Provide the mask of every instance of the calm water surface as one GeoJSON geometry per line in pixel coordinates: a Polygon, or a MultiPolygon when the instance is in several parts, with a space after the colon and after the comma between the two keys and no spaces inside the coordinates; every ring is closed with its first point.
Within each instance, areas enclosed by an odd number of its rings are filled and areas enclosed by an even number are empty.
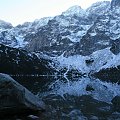
{"type": "MultiPolygon", "coordinates": [[[[116,95],[120,95],[120,87],[117,83],[113,84],[109,82],[103,82],[98,79],[93,79],[85,77],[81,78],[73,78],[69,79],[66,77],[51,77],[41,76],[37,77],[33,76],[22,76],[16,77],[18,76],[13,76],[13,78],[28,89],[33,93],[42,99],[46,104],[47,108],[46,112],[42,115],[41,119],[46,120],[84,120],[91,119],[95,118],[95,120],[99,119],[95,116],[91,114],[87,115],[89,113],[82,113],[81,111],[81,107],[79,101],[81,96],[86,95],[92,96],[95,99],[104,102],[110,103],[110,102],[113,98],[116,95]],[[89,88],[87,91],[87,87],[89,88]]],[[[108,119],[112,118],[108,116],[104,119],[110,118],[108,119]]]]}

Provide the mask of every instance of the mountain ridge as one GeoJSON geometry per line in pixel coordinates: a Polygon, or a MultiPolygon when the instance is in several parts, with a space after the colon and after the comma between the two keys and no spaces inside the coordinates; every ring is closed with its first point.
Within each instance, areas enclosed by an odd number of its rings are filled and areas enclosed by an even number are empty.
{"type": "MultiPolygon", "coordinates": [[[[73,42],[79,42],[82,36],[84,36],[84,35],[89,28],[93,21],[91,21],[88,17],[86,18],[85,16],[88,16],[88,13],[79,6],[73,6],[67,10],[60,15],[58,16],[52,17],[54,18],[49,17],[47,18],[43,18],[39,20],[35,20],[34,22],[27,22],[21,25],[14,27],[10,30],[6,30],[6,36],[9,41],[8,44],[10,41],[10,39],[13,40],[12,36],[13,36],[16,42],[16,44],[11,42],[11,45],[9,44],[11,47],[16,47],[17,41],[16,36],[18,39],[20,35],[20,38],[23,38],[22,41],[25,41],[25,45],[27,45],[28,41],[26,38],[33,36],[39,32],[41,30],[39,29],[44,29],[44,26],[49,27],[53,26],[54,23],[55,25],[55,27],[59,26],[58,27],[57,29],[60,29],[58,30],[59,31],[55,30],[60,33],[56,35],[60,36],[58,35],[63,31],[65,31],[65,33],[63,32],[62,34],[68,34],[63,38],[68,39],[73,42]],[[75,31],[75,26],[78,32],[73,32],[71,31],[75,31]],[[80,15],[81,13],[82,15],[82,16],[80,15]],[[65,28],[60,28],[63,27],[65,28]],[[66,16],[65,14],[66,12],[66,16]],[[73,18],[72,16],[73,14],[73,18]],[[53,21],[53,25],[52,23],[53,21]],[[84,15],[84,18],[83,16],[84,15]],[[78,25],[79,24],[81,25],[78,25]]],[[[110,3],[108,2],[101,2],[105,4],[102,5],[105,6],[104,8],[107,6],[105,5],[110,3]]],[[[52,39],[56,39],[58,38],[54,38],[54,35],[53,38],[49,38],[52,39]]],[[[55,31],[54,30],[51,32],[55,33],[55,31]]],[[[5,31],[4,29],[1,33],[5,31]]],[[[55,40],[54,41],[50,41],[54,43],[55,40]]],[[[91,10],[87,10],[88,12],[91,10]]],[[[52,29],[56,29],[56,28],[52,28],[52,29]]],[[[18,45],[17,45],[18,47],[20,46],[18,45]]],[[[47,27],[46,29],[48,29],[47,27]]],[[[4,41],[6,41],[5,39],[4,41]]],[[[20,47],[22,47],[21,45],[20,47]]],[[[49,39],[48,40],[49,42],[49,39]]],[[[24,48],[24,45],[23,46],[24,48]]]]}
{"type": "Polygon", "coordinates": [[[114,59],[111,58],[115,58],[118,59],[118,58],[120,51],[120,23],[119,25],[120,20],[119,7],[113,5],[114,9],[110,7],[113,4],[114,0],[110,3],[111,2],[99,2],[95,4],[94,4],[89,8],[87,9],[88,13],[82,11],[84,10],[78,6],[74,6],[66,11],[68,11],[68,15],[64,12],[60,15],[56,16],[52,18],[44,18],[41,20],[37,20],[32,23],[26,23],[22,25],[16,27],[9,30],[4,30],[0,32],[0,43],[1,43],[8,46],[26,50],[31,53],[34,53],[38,55],[48,56],[48,59],[52,59],[56,63],[60,65],[61,64],[68,69],[71,65],[73,69],[77,67],[71,62],[72,58],[82,63],[83,66],[78,66],[80,67],[80,71],[86,72],[87,67],[88,69],[87,73],[92,72],[94,67],[95,69],[97,66],[98,62],[102,63],[100,64],[99,69],[94,70],[94,72],[99,72],[99,70],[104,69],[108,67],[116,67],[115,64],[118,66],[120,65],[115,63],[112,64],[108,63],[114,59]],[[80,15],[78,15],[81,11],[86,14],[84,17],[80,15]],[[99,55],[103,55],[105,59],[105,60],[100,57],[99,55]],[[75,7],[78,8],[74,12],[75,7]],[[84,66],[85,69],[81,69],[84,66]],[[43,24],[41,24],[43,19],[43,24]],[[91,63],[88,65],[89,61],[91,63]],[[78,56],[77,58],[75,57],[78,56]],[[62,61],[63,63],[60,62],[62,61]],[[106,65],[107,67],[104,66],[106,65]]]}

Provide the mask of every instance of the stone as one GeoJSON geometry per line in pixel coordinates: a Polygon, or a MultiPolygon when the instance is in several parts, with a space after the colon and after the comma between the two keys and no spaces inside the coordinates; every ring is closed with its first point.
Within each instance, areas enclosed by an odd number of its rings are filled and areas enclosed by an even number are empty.
{"type": "Polygon", "coordinates": [[[26,114],[27,115],[35,113],[36,115],[39,112],[41,112],[45,110],[45,106],[44,102],[34,95],[28,90],[13,79],[8,75],[0,73],[0,117],[15,115],[22,115],[26,114]]]}
{"type": "Polygon", "coordinates": [[[30,118],[32,120],[38,120],[40,118],[38,116],[30,115],[27,117],[30,118]]]}
{"type": "Polygon", "coordinates": [[[86,87],[86,91],[94,91],[94,89],[91,85],[87,85],[86,87]]]}
{"type": "Polygon", "coordinates": [[[85,60],[85,61],[87,65],[91,65],[94,61],[93,59],[87,59],[89,60],[85,60]]]}
{"type": "Polygon", "coordinates": [[[120,96],[115,96],[112,100],[111,102],[113,103],[114,109],[115,111],[120,112],[120,96]]]}

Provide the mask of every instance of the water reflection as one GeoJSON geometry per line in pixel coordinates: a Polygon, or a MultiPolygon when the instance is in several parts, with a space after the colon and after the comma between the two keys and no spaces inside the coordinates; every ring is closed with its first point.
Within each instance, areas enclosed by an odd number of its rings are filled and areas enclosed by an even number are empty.
{"type": "Polygon", "coordinates": [[[102,81],[101,80],[87,77],[80,77],[69,78],[61,76],[13,76],[14,79],[27,88],[32,92],[40,97],[46,103],[47,107],[46,113],[43,116],[44,120],[61,119],[82,119],[80,120],[91,118],[95,116],[96,117],[100,119],[115,119],[112,118],[111,107],[111,101],[116,95],[120,95],[120,86],[116,83],[114,83],[114,84],[110,82],[102,81]],[[101,109],[102,111],[102,115],[104,112],[105,116],[101,117],[101,109]],[[93,108],[93,110],[86,110],[90,108],[93,108]],[[102,107],[104,108],[99,108],[102,107]]]}
{"type": "MultiPolygon", "coordinates": [[[[35,94],[39,93],[37,92],[41,92],[41,93],[46,91],[50,91],[51,88],[48,86],[51,85],[53,83],[54,83],[58,81],[62,81],[64,83],[68,82],[68,78],[61,76],[42,76],[38,75],[34,76],[33,75],[29,76],[22,76],[19,75],[15,76],[10,76],[13,78],[18,82],[24,86],[28,89],[35,94]]],[[[76,81],[76,78],[75,79],[76,81]]]]}
{"type": "Polygon", "coordinates": [[[120,85],[116,83],[114,83],[114,84],[110,82],[102,81],[98,79],[86,77],[77,78],[79,77],[70,78],[68,79],[67,77],[63,76],[13,76],[13,78],[28,89],[35,94],[43,95],[50,94],[55,94],[59,95],[64,96],[64,94],[68,94],[78,96],[84,95],[88,94],[94,96],[96,99],[108,102],[110,102],[112,98],[116,95],[120,95],[120,85]]]}

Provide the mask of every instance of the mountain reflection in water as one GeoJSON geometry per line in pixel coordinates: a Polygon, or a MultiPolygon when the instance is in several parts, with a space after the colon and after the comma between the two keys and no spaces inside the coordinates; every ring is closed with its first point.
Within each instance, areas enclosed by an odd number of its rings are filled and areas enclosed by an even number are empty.
{"type": "Polygon", "coordinates": [[[40,97],[46,103],[47,109],[43,116],[42,117],[43,120],[50,120],[57,119],[64,120],[68,119],[77,120],[84,120],[90,119],[92,120],[93,118],[98,119],[113,119],[120,118],[120,114],[116,115],[116,113],[111,113],[111,101],[116,95],[120,95],[120,87],[117,83],[113,83],[102,81],[101,80],[87,77],[76,78],[72,78],[68,79],[67,77],[58,76],[60,77],[38,76],[40,77],[30,76],[14,76],[12,77],[36,95],[40,97]]]}

